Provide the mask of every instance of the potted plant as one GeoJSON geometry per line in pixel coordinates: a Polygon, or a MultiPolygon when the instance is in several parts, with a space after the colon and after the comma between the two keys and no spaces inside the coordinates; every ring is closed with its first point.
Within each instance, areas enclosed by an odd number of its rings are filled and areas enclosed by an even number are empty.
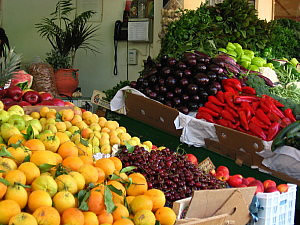
{"type": "Polygon", "coordinates": [[[41,23],[36,24],[39,33],[43,38],[47,38],[52,46],[52,50],[47,55],[46,61],[51,65],[52,65],[55,71],[55,78],[57,87],[59,94],[64,95],[71,96],[72,94],[78,86],[78,69],[74,69],[74,61],[77,50],[80,49],[89,50],[93,52],[98,52],[97,49],[93,43],[97,31],[100,26],[89,24],[88,22],[95,12],[91,10],[85,11],[79,14],[76,13],[76,8],[73,7],[72,0],[59,0],[56,5],[55,11],[50,14],[50,18],[43,18],[41,23]]]}

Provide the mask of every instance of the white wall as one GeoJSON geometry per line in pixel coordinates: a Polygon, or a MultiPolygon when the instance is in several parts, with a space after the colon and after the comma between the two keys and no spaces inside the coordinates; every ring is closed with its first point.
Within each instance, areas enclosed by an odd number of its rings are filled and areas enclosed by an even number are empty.
{"type": "MultiPolygon", "coordinates": [[[[113,61],[114,55],[113,40],[114,24],[116,20],[122,20],[125,0],[103,0],[103,18],[97,39],[101,40],[97,44],[101,53],[95,55],[89,52],[86,55],[85,51],[78,51],[75,61],[75,68],[79,68],[80,82],[79,86],[82,87],[84,96],[90,96],[94,89],[101,90],[105,90],[112,87],[120,81],[127,79],[127,49],[126,42],[119,42],[118,60],[119,74],[116,76],[113,75],[113,61]]],[[[31,63],[37,56],[44,58],[46,52],[50,51],[50,46],[47,40],[43,39],[37,34],[37,30],[34,28],[34,24],[39,23],[42,17],[46,17],[53,11],[57,1],[53,0],[3,0],[3,6],[2,27],[6,30],[11,46],[14,46],[16,51],[23,54],[23,65],[31,63]]],[[[147,58],[149,52],[148,44],[139,43],[141,44],[129,43],[128,47],[138,50],[139,60],[138,66],[129,66],[129,81],[138,78],[138,71],[142,71],[143,60],[147,58]]],[[[162,6],[162,0],[155,0],[155,14],[157,18],[154,23],[154,41],[150,48],[151,55],[157,55],[159,51],[159,41],[157,35],[160,29],[160,10],[162,6]]]]}

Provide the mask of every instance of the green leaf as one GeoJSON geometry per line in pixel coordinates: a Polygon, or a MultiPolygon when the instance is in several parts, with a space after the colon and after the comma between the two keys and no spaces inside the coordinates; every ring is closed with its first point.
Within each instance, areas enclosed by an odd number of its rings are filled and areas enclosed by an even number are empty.
{"type": "Polygon", "coordinates": [[[124,206],[128,209],[129,213],[129,214],[133,214],[132,210],[129,204],[128,203],[126,196],[124,199],[124,206]]]}
{"type": "Polygon", "coordinates": [[[80,137],[80,143],[87,147],[89,146],[89,145],[88,141],[80,137]]]}
{"type": "Polygon", "coordinates": [[[7,149],[3,146],[1,146],[0,155],[0,157],[5,157],[14,158],[8,150],[7,152],[7,149]]]}
{"type": "Polygon", "coordinates": [[[0,169],[0,173],[5,173],[7,171],[1,170],[0,169]]]}
{"type": "Polygon", "coordinates": [[[129,153],[133,153],[134,151],[134,146],[131,145],[126,142],[125,141],[125,145],[129,153]]]}
{"type": "Polygon", "coordinates": [[[116,188],[112,185],[107,185],[108,188],[113,192],[114,192],[120,196],[122,196],[123,193],[122,190],[116,188]]]}
{"type": "Polygon", "coordinates": [[[119,172],[122,173],[126,173],[131,171],[137,168],[138,167],[133,166],[129,166],[124,168],[119,172]]]}
{"type": "Polygon", "coordinates": [[[0,178],[0,182],[7,186],[11,185],[10,184],[6,179],[2,178],[0,178]]]}
{"type": "Polygon", "coordinates": [[[84,197],[87,192],[86,190],[80,190],[77,195],[78,201],[81,202],[82,201],[84,197]]]}
{"type": "Polygon", "coordinates": [[[58,111],[56,114],[56,120],[54,121],[58,122],[62,122],[62,116],[58,111]]]}
{"type": "Polygon", "coordinates": [[[30,162],[30,155],[29,154],[24,158],[24,162],[30,162]]]}
{"type": "Polygon", "coordinates": [[[46,164],[43,164],[39,165],[39,168],[41,172],[42,173],[50,171],[50,169],[56,166],[57,165],[53,165],[45,163],[46,164]]]}
{"type": "Polygon", "coordinates": [[[22,141],[23,140],[19,140],[19,142],[18,140],[15,144],[13,143],[8,146],[15,148],[15,149],[23,145],[21,145],[22,141]]]}
{"type": "Polygon", "coordinates": [[[21,186],[25,188],[31,188],[31,186],[29,185],[25,185],[18,182],[16,182],[13,184],[21,186]]]}
{"type": "Polygon", "coordinates": [[[85,193],[82,199],[82,200],[79,205],[79,209],[83,211],[88,211],[89,209],[87,202],[88,199],[90,195],[90,191],[89,191],[85,193]]]}
{"type": "Polygon", "coordinates": [[[110,190],[107,186],[105,186],[104,195],[104,204],[105,202],[106,209],[108,213],[112,213],[117,207],[115,205],[113,201],[112,194],[110,190]]]}
{"type": "Polygon", "coordinates": [[[31,125],[30,125],[27,127],[26,134],[23,134],[23,135],[26,140],[33,139],[34,139],[34,133],[33,129],[31,125]]]}
{"type": "Polygon", "coordinates": [[[156,219],[155,225],[161,225],[161,223],[157,220],[156,219]]]}
{"type": "Polygon", "coordinates": [[[123,179],[121,177],[115,174],[112,174],[110,178],[110,180],[114,180],[123,179]]]}

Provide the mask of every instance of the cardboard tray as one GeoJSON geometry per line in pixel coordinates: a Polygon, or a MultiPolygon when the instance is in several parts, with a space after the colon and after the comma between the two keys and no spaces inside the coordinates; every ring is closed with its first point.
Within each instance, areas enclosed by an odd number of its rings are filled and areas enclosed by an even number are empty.
{"type": "Polygon", "coordinates": [[[125,92],[125,101],[127,116],[159,129],[174,135],[178,137],[182,134],[182,130],[177,130],[174,124],[174,120],[175,120],[179,113],[176,109],[167,106],[160,103],[144,97],[133,94],[129,92],[125,92]]]}
{"type": "MultiPolygon", "coordinates": [[[[94,90],[91,98],[91,102],[96,105],[97,105],[106,110],[110,110],[110,102],[109,102],[105,100],[104,101],[105,96],[106,96],[104,92],[96,90],[94,90]]],[[[125,114],[125,110],[124,109],[120,109],[120,110],[115,111],[120,114],[125,114]]]]}
{"type": "MultiPolygon", "coordinates": [[[[33,112],[39,112],[42,107],[44,107],[44,105],[41,105],[37,106],[23,106],[23,107],[25,114],[29,114],[33,112]]],[[[58,112],[64,109],[72,109],[75,107],[73,106],[46,106],[51,109],[55,109],[58,112]]]]}
{"type": "Polygon", "coordinates": [[[190,219],[181,219],[176,221],[175,225],[222,225],[229,224],[226,219],[228,218],[228,215],[226,214],[223,215],[215,216],[203,219],[192,218],[190,219]]]}

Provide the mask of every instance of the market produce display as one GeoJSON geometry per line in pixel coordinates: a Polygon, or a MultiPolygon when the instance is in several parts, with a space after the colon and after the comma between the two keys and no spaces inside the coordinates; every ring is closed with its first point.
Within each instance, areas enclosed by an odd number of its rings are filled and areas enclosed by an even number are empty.
{"type": "Polygon", "coordinates": [[[131,171],[136,167],[129,166],[123,168],[123,164],[117,157],[103,158],[94,161],[92,145],[96,136],[98,143],[105,139],[109,143],[116,142],[112,139],[126,140],[130,141],[131,138],[124,127],[120,127],[116,121],[107,121],[104,117],[99,118],[90,112],[86,111],[67,109],[58,112],[45,106],[38,112],[34,112],[30,115],[25,115],[22,107],[16,105],[11,107],[6,111],[1,109],[1,138],[0,161],[0,223],[13,225],[24,224],[50,224],[54,225],[67,224],[90,224],[94,225],[101,224],[144,224],[155,225],[156,221],[162,224],[171,225],[175,223],[176,216],[172,209],[165,207],[166,198],[164,193],[160,190],[148,187],[146,178],[142,174],[131,171]]]}

